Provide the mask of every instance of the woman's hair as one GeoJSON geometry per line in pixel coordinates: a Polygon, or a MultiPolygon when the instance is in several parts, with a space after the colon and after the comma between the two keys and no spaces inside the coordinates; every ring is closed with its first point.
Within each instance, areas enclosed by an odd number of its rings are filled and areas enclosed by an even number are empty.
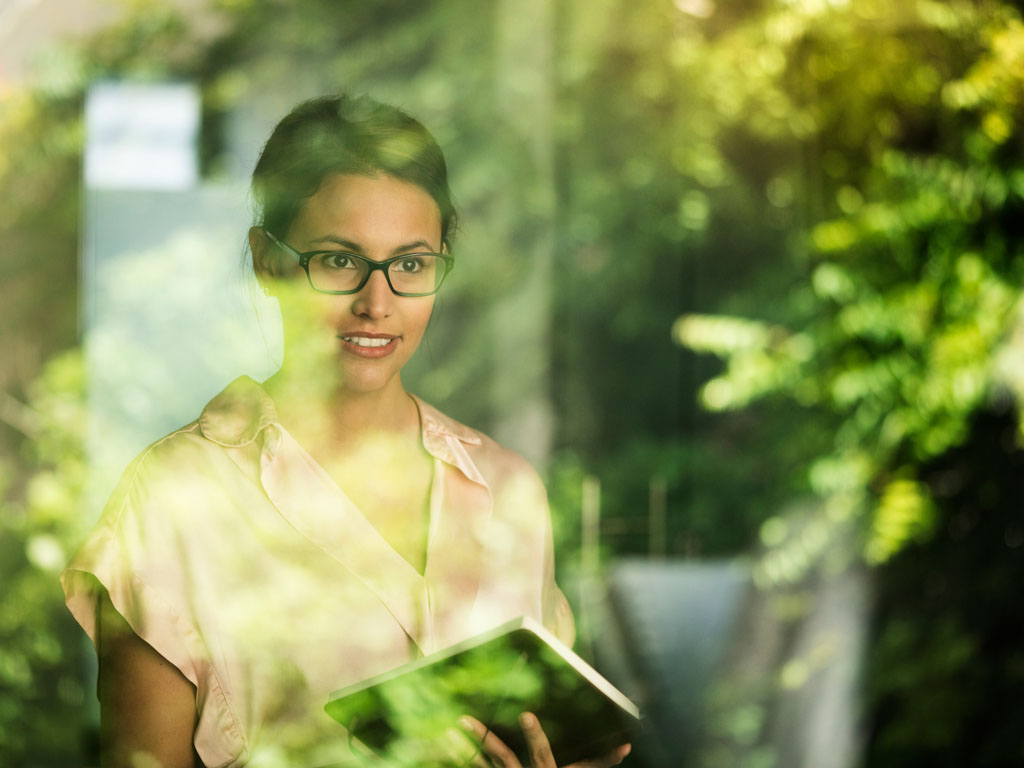
{"type": "Polygon", "coordinates": [[[442,242],[449,247],[457,225],[457,214],[451,198],[444,156],[436,141],[422,124],[403,111],[365,96],[333,95],[302,102],[279,122],[264,146],[252,176],[252,193],[256,208],[255,224],[284,239],[302,207],[328,177],[338,174],[369,176],[386,175],[417,185],[431,196],[440,209],[442,242]]]}

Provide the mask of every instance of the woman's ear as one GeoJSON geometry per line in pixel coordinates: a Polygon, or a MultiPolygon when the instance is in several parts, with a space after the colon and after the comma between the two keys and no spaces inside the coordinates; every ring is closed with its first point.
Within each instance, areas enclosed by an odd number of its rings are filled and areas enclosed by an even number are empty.
{"type": "Polygon", "coordinates": [[[271,272],[268,261],[269,250],[272,246],[263,229],[259,227],[254,226],[249,229],[248,238],[253,268],[257,278],[262,280],[262,276],[271,272]]]}
{"type": "Polygon", "coordinates": [[[270,254],[273,245],[262,228],[253,226],[249,230],[248,235],[252,264],[255,276],[263,294],[267,296],[273,295],[272,286],[274,272],[270,254]]]}

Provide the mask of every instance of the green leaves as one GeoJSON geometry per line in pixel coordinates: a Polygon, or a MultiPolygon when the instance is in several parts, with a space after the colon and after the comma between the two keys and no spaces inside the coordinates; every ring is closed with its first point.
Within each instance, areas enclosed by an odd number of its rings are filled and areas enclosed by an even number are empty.
{"type": "MultiPolygon", "coordinates": [[[[1021,272],[1016,232],[1001,225],[1020,214],[1020,150],[1006,143],[1018,129],[1024,32],[1013,11],[993,4],[980,8],[926,4],[888,8],[855,1],[844,8],[798,5],[750,24],[789,29],[781,50],[788,66],[758,69],[761,92],[780,94],[787,100],[786,115],[812,114],[814,125],[778,119],[770,131],[761,120],[748,124],[750,134],[770,134],[805,144],[825,174],[804,176],[804,185],[821,190],[820,205],[801,195],[810,217],[804,246],[791,246],[787,255],[799,282],[786,304],[781,325],[734,317],[684,316],[677,321],[673,338],[696,352],[713,353],[725,360],[726,372],[703,385],[700,402],[712,410],[744,408],[759,398],[782,396],[838,415],[833,453],[812,465],[810,483],[826,501],[842,491],[821,480],[823,467],[857,464],[857,514],[867,520],[864,554],[870,562],[881,562],[930,529],[930,489],[914,479],[916,466],[944,453],[964,438],[970,417],[1003,387],[995,360],[1013,324],[1021,272]],[[876,32],[867,45],[865,18],[876,32]],[[891,77],[895,60],[903,75],[891,77]]],[[[763,41],[736,33],[717,51],[759,62],[763,41]],[[732,48],[742,39],[749,47],[743,55],[732,48]]],[[[734,122],[736,113],[764,106],[765,95],[743,94],[747,107],[726,109],[720,120],[734,122]]],[[[735,165],[730,175],[743,179],[745,169],[735,165]]],[[[788,198],[769,186],[770,199],[788,198]]]]}
{"type": "Polygon", "coordinates": [[[34,428],[26,462],[30,470],[20,500],[6,490],[0,503],[0,648],[0,752],[16,760],[30,757],[41,762],[60,762],[68,755],[78,754],[85,693],[76,641],[82,637],[64,606],[58,577],[69,555],[82,536],[86,475],[83,440],[86,408],[81,355],[76,351],[52,359],[33,386],[27,409],[33,416],[34,428]]]}

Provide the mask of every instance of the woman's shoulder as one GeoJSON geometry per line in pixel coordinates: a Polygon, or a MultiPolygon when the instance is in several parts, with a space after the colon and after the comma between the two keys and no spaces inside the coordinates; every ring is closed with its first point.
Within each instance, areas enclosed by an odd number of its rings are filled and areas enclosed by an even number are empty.
{"type": "Polygon", "coordinates": [[[259,386],[245,377],[231,384],[211,400],[196,419],[149,444],[126,468],[107,508],[123,507],[126,500],[173,490],[179,494],[203,485],[223,485],[236,472],[245,473],[249,465],[255,471],[264,430],[277,419],[272,404],[259,386]]]}
{"type": "Polygon", "coordinates": [[[485,433],[463,424],[416,397],[420,410],[425,444],[432,453],[445,453],[454,454],[452,463],[467,471],[461,464],[466,460],[476,469],[484,482],[491,487],[512,480],[540,485],[541,481],[539,475],[531,463],[518,452],[501,444],[485,433]]]}
{"type": "Polygon", "coordinates": [[[205,459],[214,454],[224,453],[224,449],[241,448],[257,443],[265,428],[276,422],[277,417],[272,401],[254,381],[243,376],[235,380],[208,402],[197,418],[151,443],[138,455],[133,463],[137,467],[158,468],[169,460],[205,459]]]}

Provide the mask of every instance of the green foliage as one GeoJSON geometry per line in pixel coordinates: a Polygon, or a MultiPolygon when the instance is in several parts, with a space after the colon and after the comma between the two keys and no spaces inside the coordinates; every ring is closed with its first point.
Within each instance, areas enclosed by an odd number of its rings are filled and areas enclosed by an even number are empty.
{"type": "MultiPolygon", "coordinates": [[[[705,376],[698,396],[704,408],[722,415],[721,426],[771,407],[789,411],[795,429],[771,429],[771,450],[796,450],[798,461],[769,463],[819,497],[810,515],[772,514],[759,526],[762,550],[754,573],[763,595],[799,588],[818,573],[838,572],[849,565],[847,536],[857,531],[860,558],[877,567],[880,600],[869,655],[866,765],[1000,764],[1021,754],[1020,739],[999,724],[1019,720],[1008,680],[1018,680],[1015,632],[1004,623],[1019,558],[1007,551],[1021,546],[1009,500],[1018,475],[1020,430],[978,429],[987,412],[1021,399],[1021,166],[1021,24],[1016,10],[1001,3],[853,3],[767,3],[738,21],[718,27],[690,49],[688,75],[712,89],[692,109],[706,111],[716,184],[700,184],[709,200],[748,197],[761,222],[746,229],[785,227],[768,263],[746,262],[757,278],[739,285],[721,302],[685,312],[673,325],[673,338],[693,352],[716,355],[724,367],[705,376]]],[[[779,755],[763,743],[775,693],[807,682],[805,659],[794,658],[771,676],[754,677],[717,709],[722,764],[738,764],[737,754],[755,764],[778,765],[779,755]]],[[[708,225],[713,231],[719,208],[712,201],[708,225]]]]}
{"type": "MultiPolygon", "coordinates": [[[[471,424],[487,424],[494,329],[480,319],[529,276],[516,259],[488,260],[491,252],[524,253],[553,236],[552,391],[559,419],[550,489],[558,540],[574,548],[583,477],[600,476],[607,555],[646,552],[652,480],[666,488],[668,554],[723,555],[761,544],[760,584],[795,584],[852,529],[859,529],[862,557],[896,567],[947,533],[950,505],[927,467],[959,450],[976,415],[1007,395],[1024,403],[1024,328],[1019,301],[1024,165],[1020,140],[1024,74],[1024,23],[1007,2],[759,1],[740,3],[599,0],[554,2],[552,63],[535,71],[552,79],[552,115],[509,115],[508,97],[537,87],[510,54],[509,4],[462,1],[357,3],[220,0],[207,18],[184,19],[158,2],[135,2],[123,23],[52,59],[40,89],[6,98],[0,114],[0,264],[0,333],[5,343],[0,383],[29,401],[40,426],[29,443],[5,431],[0,463],[5,502],[0,522],[0,640],[0,751],[7,755],[69,754],[82,689],[75,671],[75,633],[62,608],[53,565],[75,540],[84,473],[81,462],[81,369],[74,355],[54,360],[33,390],[42,362],[75,343],[82,97],[88,82],[107,77],[195,79],[203,94],[202,162],[207,176],[247,174],[249,158],[234,157],[226,139],[238,114],[267,127],[300,97],[352,89],[402,104],[433,128],[447,153],[466,226],[456,242],[458,290],[441,299],[434,333],[415,372],[424,392],[471,424]],[[781,513],[789,501],[812,493],[822,502],[800,524],[781,513]],[[522,125],[544,134],[551,169],[539,168],[522,125]]],[[[877,659],[881,703],[941,677],[942,723],[964,715],[954,695],[983,636],[964,621],[905,618],[883,635],[877,659]]],[[[878,744],[910,750],[924,706],[895,719],[878,744]]],[[[752,736],[768,718],[753,705],[723,714],[738,741],[752,736]]],[[[943,727],[927,730],[929,743],[940,744],[943,727]]],[[[758,751],[751,763],[768,764],[772,756],[758,751]]]]}
{"type": "Polygon", "coordinates": [[[31,471],[23,494],[4,486],[0,508],[0,625],[0,734],[0,750],[11,765],[62,764],[77,760],[84,728],[84,705],[88,691],[82,672],[81,633],[65,609],[58,577],[68,556],[83,534],[80,516],[86,476],[83,443],[86,412],[81,354],[72,352],[51,360],[34,386],[29,405],[38,425],[25,460],[31,471]]]}
{"type": "Polygon", "coordinates": [[[83,635],[65,608],[58,575],[84,534],[82,521],[91,519],[86,502],[87,472],[84,449],[86,418],[84,363],[77,346],[79,270],[78,260],[84,88],[94,80],[129,74],[138,77],[181,76],[195,46],[185,43],[180,17],[154,3],[138,3],[123,23],[80,46],[51,51],[36,89],[11,92],[0,105],[0,270],[0,335],[5,349],[0,362],[0,388],[11,393],[21,418],[8,422],[22,432],[0,425],[0,648],[0,753],[10,765],[70,765],[81,760],[83,742],[92,739],[88,702],[95,697],[84,672],[83,635]]]}
{"type": "Polygon", "coordinates": [[[870,562],[882,562],[933,527],[930,491],[917,477],[919,465],[963,442],[970,417],[1006,387],[998,353],[1014,323],[1021,275],[1017,220],[1024,198],[1014,185],[1021,172],[1021,151],[1008,140],[1017,128],[1023,36],[1015,11],[999,4],[886,6],[864,0],[839,7],[781,5],[726,35],[712,46],[711,59],[732,61],[739,45],[750,46],[743,56],[762,65],[733,93],[738,105],[723,111],[751,117],[742,129],[752,137],[805,145],[803,167],[779,168],[764,187],[767,200],[781,207],[801,205],[807,236],[790,242],[783,266],[794,279],[788,298],[770,320],[690,314],[676,321],[675,339],[697,352],[711,352],[725,361],[725,370],[702,386],[701,403],[712,410],[741,409],[759,398],[778,397],[834,415],[834,445],[806,468],[809,483],[838,516],[866,519],[864,554],[870,562]]]}
{"type": "Polygon", "coordinates": [[[932,491],[938,525],[931,537],[895,553],[882,570],[875,601],[876,637],[868,664],[866,703],[872,715],[865,763],[873,766],[946,765],[1000,766],[1024,756],[1024,740],[1015,725],[1024,715],[1017,692],[1024,681],[1024,661],[1016,584],[1024,577],[1024,533],[1017,501],[1024,492],[1024,452],[1016,443],[1019,426],[1015,414],[1007,407],[1002,413],[976,413],[963,444],[919,468],[920,478],[932,491]]]}

